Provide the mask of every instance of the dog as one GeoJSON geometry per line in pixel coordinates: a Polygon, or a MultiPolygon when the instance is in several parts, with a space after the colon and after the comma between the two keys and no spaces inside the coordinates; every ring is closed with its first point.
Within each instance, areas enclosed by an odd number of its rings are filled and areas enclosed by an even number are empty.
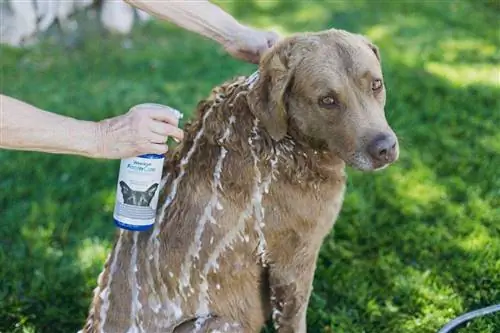
{"type": "Polygon", "coordinates": [[[323,241],[334,225],[343,202],[346,179],[345,166],[368,172],[383,169],[399,159],[398,137],[388,124],[384,112],[386,97],[379,49],[364,36],[337,29],[323,31],[293,34],[280,40],[260,60],[257,80],[251,82],[245,77],[236,77],[214,88],[209,96],[199,103],[193,121],[185,125],[185,137],[181,144],[167,153],[157,219],[154,229],[142,233],[121,230],[99,278],[83,332],[130,333],[237,332],[256,333],[271,319],[278,332],[307,332],[306,314],[318,255],[323,241]]]}
{"type": "Polygon", "coordinates": [[[149,206],[159,185],[158,182],[152,185],[145,191],[136,191],[131,189],[124,181],[120,181],[119,183],[121,190],[124,202],[126,204],[138,206],[149,206]]]}

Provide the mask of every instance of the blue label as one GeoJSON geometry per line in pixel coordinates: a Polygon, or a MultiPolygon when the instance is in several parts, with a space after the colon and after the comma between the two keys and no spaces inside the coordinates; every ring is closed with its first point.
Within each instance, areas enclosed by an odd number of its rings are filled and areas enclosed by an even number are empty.
{"type": "Polygon", "coordinates": [[[114,218],[115,219],[113,219],[116,226],[126,230],[133,231],[145,231],[151,228],[154,224],[142,225],[133,225],[125,223],[122,222],[114,218]]]}
{"type": "Polygon", "coordinates": [[[152,159],[160,159],[164,158],[164,155],[160,154],[145,154],[143,155],[142,155],[137,156],[141,158],[152,159]]]}

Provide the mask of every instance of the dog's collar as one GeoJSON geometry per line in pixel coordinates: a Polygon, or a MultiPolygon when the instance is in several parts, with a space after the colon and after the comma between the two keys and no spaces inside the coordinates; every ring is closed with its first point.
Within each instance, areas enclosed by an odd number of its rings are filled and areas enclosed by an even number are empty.
{"type": "Polygon", "coordinates": [[[259,71],[257,70],[251,75],[247,78],[246,83],[247,84],[248,84],[251,89],[259,77],[259,71]]]}

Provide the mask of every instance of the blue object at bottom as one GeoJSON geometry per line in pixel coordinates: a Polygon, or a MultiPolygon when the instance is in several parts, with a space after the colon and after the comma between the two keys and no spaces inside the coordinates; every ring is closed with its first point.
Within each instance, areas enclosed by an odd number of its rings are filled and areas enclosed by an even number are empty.
{"type": "Polygon", "coordinates": [[[140,155],[137,157],[148,159],[160,159],[164,158],[164,155],[158,154],[142,154],[144,155],[140,155]]]}
{"type": "Polygon", "coordinates": [[[132,225],[121,222],[115,219],[113,219],[115,224],[116,225],[121,228],[126,230],[133,231],[144,231],[149,229],[155,224],[145,225],[132,225]]]}

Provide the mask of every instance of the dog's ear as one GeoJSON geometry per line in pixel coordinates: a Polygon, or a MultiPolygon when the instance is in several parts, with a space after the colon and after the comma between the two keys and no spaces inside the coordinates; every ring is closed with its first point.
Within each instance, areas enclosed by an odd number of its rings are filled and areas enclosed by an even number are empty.
{"type": "Polygon", "coordinates": [[[370,42],[369,41],[368,45],[372,50],[379,61],[380,64],[381,62],[381,58],[379,48],[374,44],[370,42]]]}
{"type": "Polygon", "coordinates": [[[152,185],[146,190],[146,192],[147,194],[152,197],[154,194],[159,185],[160,184],[156,183],[152,185]]]}
{"type": "Polygon", "coordinates": [[[358,35],[368,46],[373,52],[380,63],[381,63],[381,58],[380,51],[377,45],[376,45],[370,40],[366,37],[362,35],[358,35]]]}
{"type": "Polygon", "coordinates": [[[123,181],[120,181],[119,184],[121,188],[121,190],[124,195],[128,195],[131,191],[130,187],[123,181]]]}
{"type": "Polygon", "coordinates": [[[287,90],[293,80],[294,70],[290,64],[290,59],[291,51],[293,46],[292,41],[288,41],[281,44],[277,44],[263,56],[259,66],[259,77],[249,92],[247,96],[251,112],[260,120],[272,138],[277,141],[281,140],[286,134],[288,129],[288,118],[285,97],[287,90]]]}

